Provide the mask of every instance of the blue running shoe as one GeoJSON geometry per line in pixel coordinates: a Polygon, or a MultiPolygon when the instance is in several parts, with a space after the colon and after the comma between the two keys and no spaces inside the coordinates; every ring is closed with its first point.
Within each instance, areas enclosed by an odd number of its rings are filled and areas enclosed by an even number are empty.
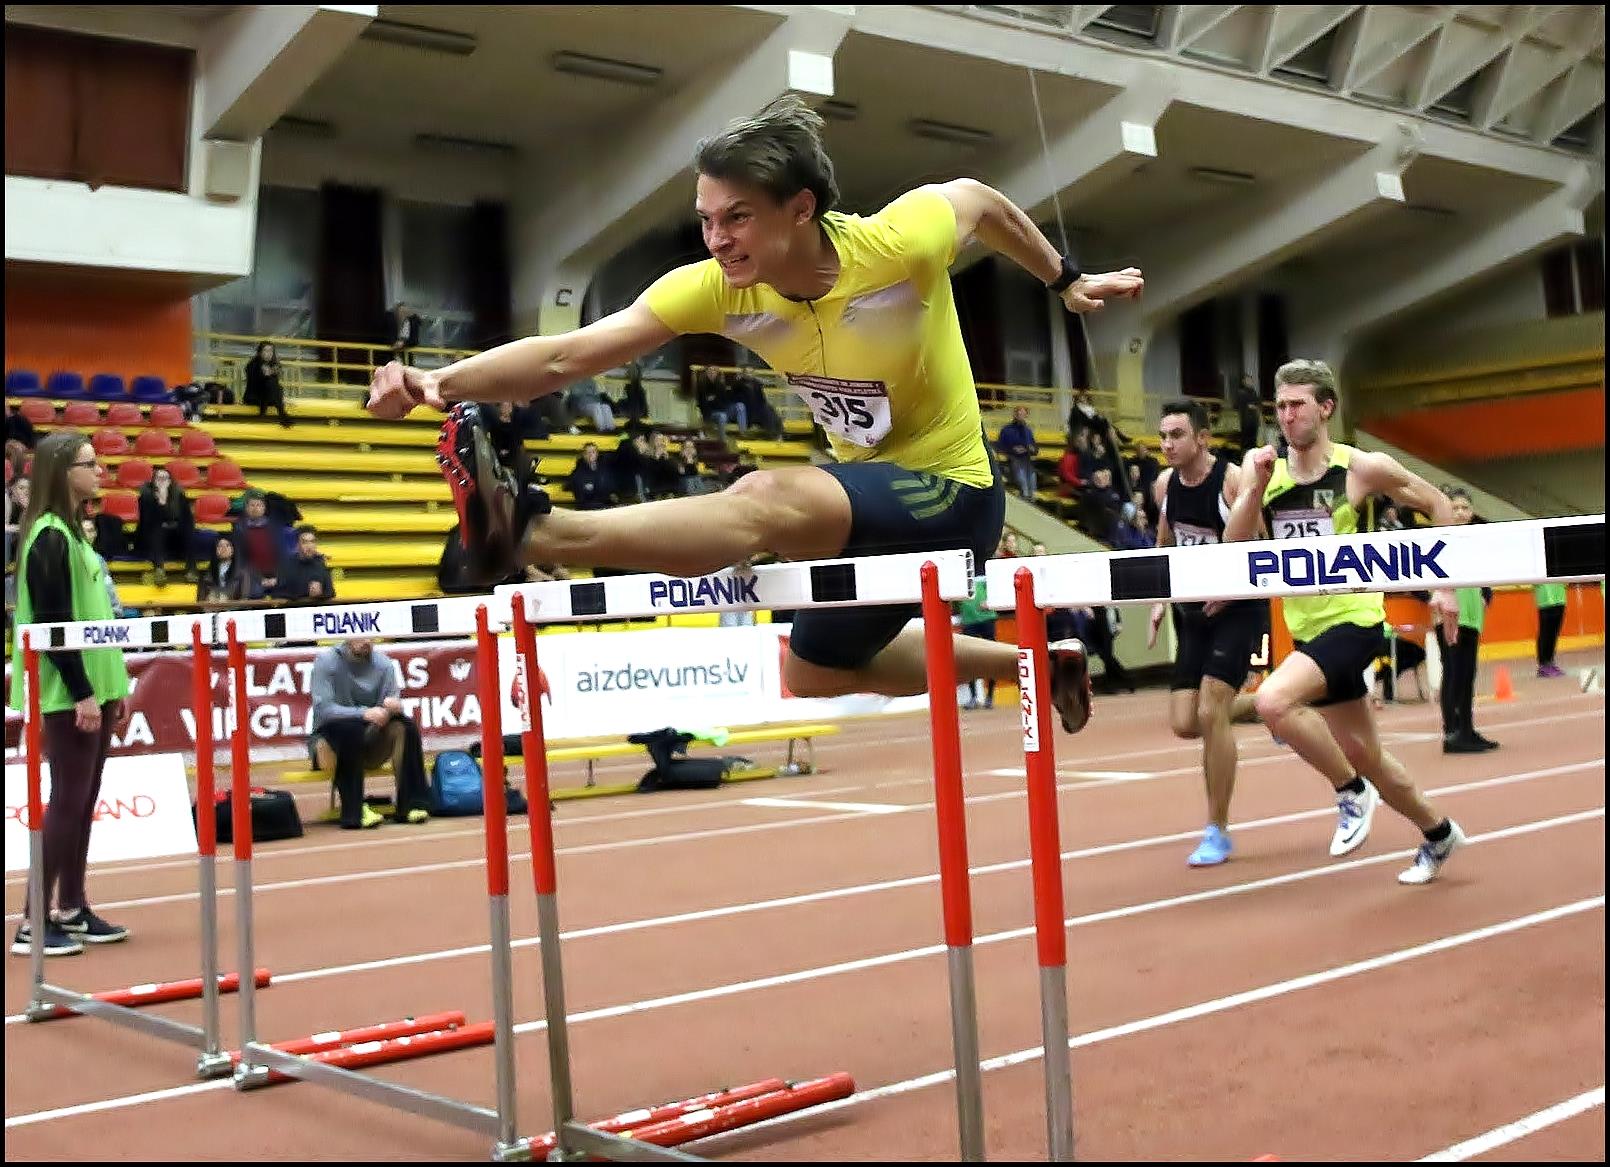
{"type": "Polygon", "coordinates": [[[1233,845],[1227,831],[1215,825],[1211,825],[1206,828],[1201,842],[1188,859],[1188,864],[1193,867],[1213,866],[1224,863],[1232,853],[1233,845]]]}

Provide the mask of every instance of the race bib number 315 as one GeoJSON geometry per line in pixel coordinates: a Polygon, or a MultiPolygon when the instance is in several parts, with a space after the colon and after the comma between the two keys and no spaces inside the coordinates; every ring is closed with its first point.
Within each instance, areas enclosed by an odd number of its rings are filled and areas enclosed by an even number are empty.
{"type": "Polygon", "coordinates": [[[886,385],[880,381],[851,381],[810,374],[789,374],[787,378],[790,384],[810,408],[817,423],[833,434],[858,446],[873,447],[887,435],[892,425],[890,402],[886,385]]]}

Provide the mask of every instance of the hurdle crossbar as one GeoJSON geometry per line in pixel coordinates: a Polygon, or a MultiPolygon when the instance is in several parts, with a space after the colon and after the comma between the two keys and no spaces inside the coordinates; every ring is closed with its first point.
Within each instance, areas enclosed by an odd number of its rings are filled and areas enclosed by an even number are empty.
{"type": "MultiPolygon", "coordinates": [[[[217,959],[215,829],[209,810],[199,814],[197,846],[201,976],[192,982],[203,1001],[203,1022],[199,1027],[141,1011],[137,1007],[172,998],[172,986],[141,986],[87,994],[48,983],[43,974],[43,946],[48,907],[43,864],[43,759],[39,672],[41,654],[108,647],[129,648],[188,647],[192,650],[192,694],[196,725],[198,806],[213,807],[210,643],[214,630],[210,615],[28,625],[21,632],[26,719],[24,760],[28,787],[30,862],[29,903],[31,1000],[23,1016],[35,1023],[77,1015],[93,1016],[151,1036],[198,1049],[196,1075],[202,1079],[229,1075],[233,1066],[222,1048],[219,1009],[220,976],[217,959]],[[171,995],[149,991],[162,987],[171,995]]],[[[243,978],[250,985],[256,976],[243,978]]]]}
{"type": "Polygon", "coordinates": [[[1318,536],[1124,552],[1087,553],[989,561],[986,567],[987,606],[995,611],[1015,608],[1015,572],[1026,567],[1033,577],[1035,599],[1043,607],[1274,598],[1365,592],[1410,591],[1520,583],[1575,582],[1605,577],[1604,515],[1344,535],[1318,536]]]}
{"type": "Polygon", "coordinates": [[[915,581],[924,562],[933,561],[940,572],[940,594],[950,601],[970,597],[972,557],[968,551],[954,551],[770,564],[751,568],[731,568],[691,578],[649,574],[629,575],[577,581],[557,581],[499,586],[493,591],[500,612],[506,612],[514,594],[523,596],[533,621],[540,624],[626,619],[706,612],[713,613],[921,603],[915,581]]]}

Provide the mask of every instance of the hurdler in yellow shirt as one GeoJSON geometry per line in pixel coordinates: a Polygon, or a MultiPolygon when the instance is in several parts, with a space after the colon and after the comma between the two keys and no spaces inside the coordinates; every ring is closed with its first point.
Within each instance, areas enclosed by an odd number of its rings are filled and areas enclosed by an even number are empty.
{"type": "Polygon", "coordinates": [[[658,279],[644,295],[648,306],[665,325],[678,333],[716,333],[750,348],[788,381],[827,433],[834,453],[841,462],[879,460],[985,489],[992,484],[992,464],[983,441],[977,396],[947,273],[956,251],[956,214],[948,199],[930,187],[905,193],[871,218],[829,211],[820,222],[838,254],[842,269],[830,292],[815,301],[790,300],[764,284],[734,289],[713,259],[681,267],[658,279]]]}

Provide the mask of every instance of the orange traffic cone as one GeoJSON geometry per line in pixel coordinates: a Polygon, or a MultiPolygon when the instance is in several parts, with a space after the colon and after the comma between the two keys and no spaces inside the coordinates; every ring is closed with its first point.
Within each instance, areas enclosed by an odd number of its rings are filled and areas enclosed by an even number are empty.
{"type": "Polygon", "coordinates": [[[1512,680],[1507,666],[1499,665],[1496,671],[1494,700],[1501,703],[1515,701],[1515,695],[1512,680]]]}

